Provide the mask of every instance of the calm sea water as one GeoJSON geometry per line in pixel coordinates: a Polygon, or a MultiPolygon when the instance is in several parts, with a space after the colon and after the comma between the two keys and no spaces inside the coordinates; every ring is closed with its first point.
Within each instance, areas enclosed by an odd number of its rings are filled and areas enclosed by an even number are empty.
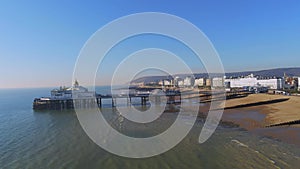
{"type": "MultiPolygon", "coordinates": [[[[224,126],[219,126],[217,130],[209,140],[203,144],[196,143],[203,123],[201,119],[199,119],[191,132],[181,143],[171,150],[159,156],[143,159],[131,159],[119,157],[106,152],[91,141],[82,129],[77,119],[76,114],[72,111],[43,111],[37,112],[32,110],[32,102],[35,97],[48,96],[51,89],[44,88],[42,89],[18,89],[0,90],[0,168],[103,168],[107,169],[114,168],[147,168],[151,169],[160,168],[198,168],[274,168],[299,168],[300,160],[300,148],[296,146],[277,141],[270,138],[256,136],[238,128],[232,128],[224,126]]],[[[153,131],[159,131],[166,128],[176,117],[176,114],[168,113],[161,117],[159,125],[155,125],[153,131]]],[[[143,135],[147,133],[147,129],[143,134],[142,128],[134,129],[129,131],[133,135],[143,135]]],[[[109,115],[114,113],[114,109],[106,108],[105,113],[109,115]]],[[[103,92],[110,90],[106,87],[96,89],[103,92]]]]}

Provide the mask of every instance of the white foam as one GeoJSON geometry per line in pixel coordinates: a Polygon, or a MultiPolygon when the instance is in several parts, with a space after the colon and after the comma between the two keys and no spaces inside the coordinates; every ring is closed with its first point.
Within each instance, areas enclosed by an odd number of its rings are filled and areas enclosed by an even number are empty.
{"type": "Polygon", "coordinates": [[[240,141],[234,139],[232,140],[231,141],[239,145],[240,146],[248,148],[249,146],[240,142],[240,141]]]}

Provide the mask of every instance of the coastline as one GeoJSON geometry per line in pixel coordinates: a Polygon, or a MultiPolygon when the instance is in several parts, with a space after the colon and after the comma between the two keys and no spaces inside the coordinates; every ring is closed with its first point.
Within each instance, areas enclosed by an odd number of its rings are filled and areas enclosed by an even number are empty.
{"type": "Polygon", "coordinates": [[[239,98],[228,100],[227,99],[225,108],[243,104],[258,102],[263,102],[267,100],[270,100],[287,98],[288,100],[276,103],[272,103],[254,106],[238,108],[225,109],[221,120],[226,121],[236,124],[252,133],[271,138],[280,140],[287,143],[296,145],[300,147],[300,124],[290,125],[285,125],[273,127],[266,127],[266,126],[300,119],[300,97],[296,96],[268,95],[270,94],[253,94],[243,98],[239,98]]]}

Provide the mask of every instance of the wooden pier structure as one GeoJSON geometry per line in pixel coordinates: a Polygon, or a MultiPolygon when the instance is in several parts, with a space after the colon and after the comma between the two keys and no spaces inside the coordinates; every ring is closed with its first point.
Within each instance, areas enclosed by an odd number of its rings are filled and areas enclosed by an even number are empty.
{"type": "MultiPolygon", "coordinates": [[[[146,105],[149,101],[150,94],[142,94],[120,95],[104,95],[96,94],[95,97],[87,98],[81,98],[77,99],[71,98],[65,99],[41,98],[35,98],[33,104],[33,109],[38,110],[61,110],[65,109],[84,108],[93,108],[97,107],[102,108],[103,106],[103,100],[111,100],[111,107],[116,107],[118,98],[119,99],[126,99],[127,101],[127,105],[131,105],[133,99],[140,99],[140,105],[146,105]]],[[[180,93],[176,92],[168,92],[170,93],[166,93],[167,103],[168,104],[180,103],[181,101],[181,97],[180,93]]],[[[158,95],[154,96],[150,97],[155,97],[155,101],[160,101],[162,96],[158,95]]]]}
{"type": "Polygon", "coordinates": [[[95,94],[95,97],[83,98],[76,99],[72,98],[65,99],[43,98],[35,98],[33,104],[33,109],[38,110],[61,110],[66,109],[83,108],[83,109],[88,108],[93,108],[97,107],[101,108],[104,107],[103,100],[109,100],[110,104],[104,104],[107,106],[116,107],[118,104],[118,99],[122,99],[126,100],[128,106],[132,105],[134,98],[134,104],[146,105],[150,102],[149,98],[154,96],[154,100],[157,104],[161,101],[162,97],[166,97],[166,104],[180,104],[182,100],[187,99],[199,99],[199,103],[206,103],[211,101],[214,99],[229,99],[246,95],[251,93],[232,92],[228,92],[224,94],[224,92],[215,93],[213,98],[211,91],[185,91],[181,92],[177,91],[171,91],[165,91],[163,95],[153,95],[151,96],[150,92],[141,94],[117,95],[107,95],[95,94]],[[141,100],[137,102],[137,100],[141,100]]]}

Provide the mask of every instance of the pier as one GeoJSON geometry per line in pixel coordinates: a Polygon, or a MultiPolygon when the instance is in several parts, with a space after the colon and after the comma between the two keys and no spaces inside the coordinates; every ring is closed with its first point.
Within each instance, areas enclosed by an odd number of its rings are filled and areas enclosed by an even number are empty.
{"type": "MultiPolygon", "coordinates": [[[[63,99],[57,98],[35,98],[33,104],[33,109],[38,110],[46,110],[44,109],[53,110],[74,109],[74,104],[76,108],[93,108],[97,107],[102,108],[103,106],[103,100],[110,100],[111,104],[109,105],[112,107],[116,107],[118,103],[117,101],[121,99],[126,99],[127,101],[127,105],[131,105],[133,99],[138,100],[140,100],[140,105],[147,105],[149,102],[149,97],[154,97],[149,94],[142,94],[120,95],[107,95],[95,94],[95,97],[83,98],[78,99],[68,98],[63,99]]],[[[181,102],[181,98],[180,93],[174,92],[170,93],[166,93],[167,103],[168,104],[180,103],[181,102]]],[[[162,96],[156,95],[158,96],[154,96],[156,102],[160,102],[162,96]]]]}
{"type": "MultiPolygon", "coordinates": [[[[122,99],[123,106],[140,105],[145,105],[150,104],[150,97],[152,97],[152,101],[159,104],[164,96],[166,99],[166,104],[180,104],[182,100],[191,99],[199,99],[199,103],[208,103],[214,100],[211,93],[206,91],[199,92],[191,91],[186,91],[182,92],[176,91],[166,91],[161,95],[153,95],[151,96],[150,92],[146,93],[139,94],[121,95],[108,95],[94,94],[94,97],[78,98],[43,98],[45,97],[39,98],[35,98],[33,104],[33,109],[38,110],[57,110],[70,109],[74,109],[74,104],[78,108],[83,108],[81,109],[90,108],[94,108],[96,107],[101,108],[106,106],[113,107],[119,106],[117,105],[122,99]],[[102,103],[106,101],[106,104],[102,103]]],[[[223,92],[213,94],[215,100],[222,99],[230,99],[240,97],[245,97],[250,93],[246,93],[226,92],[225,96],[223,92]],[[225,98],[222,98],[223,95],[225,98]]]]}
{"type": "Polygon", "coordinates": [[[123,100],[123,106],[139,105],[160,104],[164,101],[164,103],[169,104],[180,104],[184,100],[195,99],[199,101],[199,103],[207,103],[213,101],[217,101],[221,100],[247,96],[250,92],[226,92],[225,94],[223,90],[215,90],[213,94],[211,90],[203,90],[184,88],[165,88],[161,89],[155,88],[129,88],[127,94],[109,94],[105,95],[99,94],[93,91],[88,91],[88,89],[81,86],[76,80],[72,87],[66,88],[52,89],[50,97],[35,98],[33,102],[33,110],[58,110],[80,108],[80,109],[95,108],[101,108],[107,106],[107,101],[111,102],[108,106],[113,107],[119,106],[120,100],[123,100]],[[106,104],[103,103],[105,100],[106,104]]]}

